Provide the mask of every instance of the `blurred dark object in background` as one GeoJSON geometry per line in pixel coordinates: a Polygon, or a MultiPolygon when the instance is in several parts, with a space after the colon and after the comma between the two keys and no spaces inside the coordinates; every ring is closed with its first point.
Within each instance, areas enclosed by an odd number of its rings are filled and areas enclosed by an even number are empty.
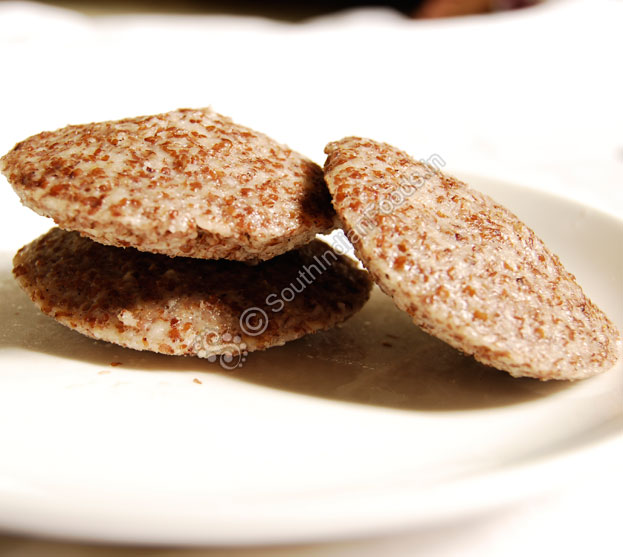
{"type": "Polygon", "coordinates": [[[411,13],[413,17],[426,18],[451,17],[465,15],[487,13],[493,11],[498,11],[522,8],[528,7],[539,3],[539,0],[422,0],[414,9],[411,13]]]}
{"type": "Polygon", "coordinates": [[[248,0],[70,0],[42,0],[46,3],[76,10],[91,15],[106,15],[118,13],[183,13],[253,15],[289,21],[300,21],[308,18],[362,6],[380,6],[391,7],[410,17],[423,18],[449,17],[518,8],[536,4],[540,0],[386,0],[319,0],[312,2],[299,3],[283,0],[252,1],[248,0]]]}

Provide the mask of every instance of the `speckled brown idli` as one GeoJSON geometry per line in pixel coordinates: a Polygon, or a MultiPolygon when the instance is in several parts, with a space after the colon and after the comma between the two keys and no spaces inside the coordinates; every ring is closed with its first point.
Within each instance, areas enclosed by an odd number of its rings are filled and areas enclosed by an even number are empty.
{"type": "Polygon", "coordinates": [[[178,258],[103,245],[72,232],[55,228],[18,251],[14,259],[14,275],[20,286],[43,312],[65,325],[87,336],[135,349],[180,355],[195,355],[206,358],[230,350],[233,338],[248,351],[265,349],[332,326],[345,320],[361,308],[368,298],[372,284],[367,272],[358,268],[351,259],[337,254],[332,248],[320,240],[253,266],[233,261],[178,258]]]}
{"type": "Polygon", "coordinates": [[[573,276],[535,234],[512,213],[487,196],[425,164],[417,162],[404,152],[384,143],[350,136],[326,146],[325,178],[333,198],[333,203],[357,254],[382,290],[424,330],[482,362],[519,377],[524,376],[542,379],[581,379],[609,369],[614,365],[621,351],[619,332],[606,315],[587,298],[573,276]]]}
{"type": "Polygon", "coordinates": [[[101,243],[176,256],[247,261],[265,260],[307,243],[318,234],[333,229],[335,218],[321,168],[308,159],[262,134],[237,124],[208,108],[194,110],[184,109],[157,115],[66,127],[56,131],[40,133],[19,143],[0,160],[0,168],[25,205],[42,215],[50,217],[63,229],[72,230],[101,243]]]}

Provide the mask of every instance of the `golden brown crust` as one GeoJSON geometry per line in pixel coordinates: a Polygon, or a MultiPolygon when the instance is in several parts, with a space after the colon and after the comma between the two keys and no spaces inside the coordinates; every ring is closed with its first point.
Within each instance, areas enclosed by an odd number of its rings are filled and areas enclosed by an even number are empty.
{"type": "Polygon", "coordinates": [[[358,269],[349,258],[337,255],[325,242],[315,240],[306,246],[253,266],[238,262],[177,258],[103,245],[69,232],[55,228],[18,251],[14,259],[14,274],[18,282],[40,309],[61,323],[88,336],[139,350],[148,350],[168,354],[210,356],[227,351],[237,335],[248,351],[265,349],[342,322],[361,308],[369,296],[371,281],[367,272],[358,269]],[[255,308],[254,313],[241,322],[241,318],[249,308],[255,308]],[[260,314],[258,307],[267,317],[266,321],[260,314]]]}
{"type": "Polygon", "coordinates": [[[235,123],[208,108],[195,110],[183,109],[163,114],[66,127],[53,132],[44,132],[22,141],[0,160],[0,167],[25,205],[43,215],[52,217],[61,228],[73,230],[102,243],[177,256],[248,261],[264,260],[309,242],[317,234],[333,229],[335,218],[321,169],[308,159],[262,134],[235,123]]]}
{"type": "Polygon", "coordinates": [[[579,379],[604,371],[614,365],[620,353],[620,336],[615,326],[585,295],[575,279],[535,234],[514,215],[487,196],[411,158],[405,153],[389,145],[366,139],[350,137],[328,145],[325,177],[338,213],[358,255],[383,290],[425,330],[482,362],[515,375],[549,379],[579,379]]]}

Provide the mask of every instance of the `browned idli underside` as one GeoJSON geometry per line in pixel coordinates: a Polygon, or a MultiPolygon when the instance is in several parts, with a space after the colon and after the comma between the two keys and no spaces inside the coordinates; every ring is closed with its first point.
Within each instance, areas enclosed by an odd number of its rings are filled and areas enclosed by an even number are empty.
{"type": "Polygon", "coordinates": [[[229,351],[233,337],[239,336],[247,351],[262,350],[332,326],[345,320],[361,308],[368,298],[372,284],[367,272],[359,269],[351,259],[337,254],[324,242],[315,240],[306,246],[253,266],[237,262],[179,258],[102,245],[72,232],[55,228],[18,251],[14,259],[14,274],[19,284],[43,312],[63,324],[85,335],[135,349],[171,354],[207,357],[229,351]]]}
{"type": "Polygon", "coordinates": [[[512,213],[487,196],[429,166],[415,161],[405,153],[389,145],[366,139],[351,137],[326,145],[325,176],[335,208],[359,257],[383,291],[392,297],[399,308],[407,312],[421,328],[481,362],[506,371],[517,377],[524,376],[542,379],[580,379],[605,371],[614,365],[621,351],[619,332],[606,315],[587,298],[573,276],[535,234],[512,213]]]}
{"type": "Polygon", "coordinates": [[[44,132],[20,142],[0,160],[0,167],[24,204],[38,213],[52,218],[61,228],[77,231],[97,242],[175,256],[248,261],[265,260],[310,242],[318,234],[333,229],[335,218],[321,168],[308,159],[262,134],[237,124],[208,108],[194,110],[184,109],[157,115],[67,127],[53,132],[44,132]]]}

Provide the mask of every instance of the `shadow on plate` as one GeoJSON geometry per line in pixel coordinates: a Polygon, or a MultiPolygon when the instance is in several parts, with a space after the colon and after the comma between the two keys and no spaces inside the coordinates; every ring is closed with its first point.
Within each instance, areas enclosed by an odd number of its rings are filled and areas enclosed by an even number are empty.
{"type": "Polygon", "coordinates": [[[105,342],[96,341],[70,330],[41,313],[19,288],[8,270],[4,269],[0,274],[0,350],[15,348],[89,363],[106,368],[119,361],[123,366],[115,369],[163,372],[219,373],[231,378],[263,386],[311,396],[363,404],[411,410],[445,411],[485,408],[516,404],[547,396],[572,384],[564,382],[542,382],[530,379],[513,379],[508,374],[480,364],[420,330],[412,324],[408,316],[395,308],[391,300],[376,289],[363,310],[346,323],[329,331],[321,332],[267,351],[248,354],[242,366],[233,371],[224,370],[217,364],[196,358],[168,356],[122,348],[105,342]]]}

